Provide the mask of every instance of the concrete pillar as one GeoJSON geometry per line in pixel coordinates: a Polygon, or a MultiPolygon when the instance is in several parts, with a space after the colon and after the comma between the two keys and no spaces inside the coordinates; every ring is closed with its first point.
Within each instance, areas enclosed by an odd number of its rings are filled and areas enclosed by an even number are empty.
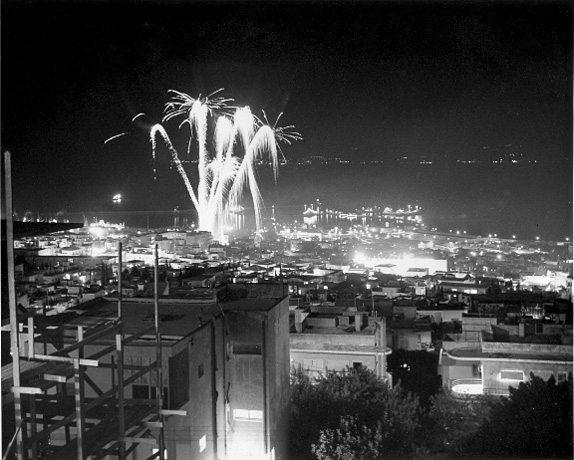
{"type": "Polygon", "coordinates": [[[358,333],[361,329],[362,323],[362,315],[360,314],[355,314],[355,329],[358,333]]]}
{"type": "Polygon", "coordinates": [[[296,308],[295,313],[295,328],[297,333],[301,333],[303,330],[303,325],[302,310],[296,308]]]}

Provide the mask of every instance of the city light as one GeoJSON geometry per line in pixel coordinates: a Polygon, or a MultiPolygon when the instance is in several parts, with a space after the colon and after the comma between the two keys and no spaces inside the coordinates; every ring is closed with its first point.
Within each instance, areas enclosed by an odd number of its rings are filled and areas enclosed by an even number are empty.
{"type": "Polygon", "coordinates": [[[94,225],[92,225],[89,227],[89,231],[94,237],[99,238],[105,237],[106,231],[103,227],[94,225]]]}

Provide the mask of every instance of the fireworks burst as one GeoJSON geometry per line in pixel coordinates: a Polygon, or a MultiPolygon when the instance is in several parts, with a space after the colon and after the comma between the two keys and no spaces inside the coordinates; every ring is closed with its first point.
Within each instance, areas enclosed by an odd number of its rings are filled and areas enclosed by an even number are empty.
{"type": "Polygon", "coordinates": [[[171,90],[172,99],[166,104],[163,119],[164,123],[174,118],[183,117],[180,127],[189,126],[190,130],[187,151],[190,155],[194,144],[197,143],[198,185],[195,191],[176,150],[163,126],[159,124],[154,125],[150,132],[153,159],[157,151],[157,137],[163,140],[182,179],[198,214],[199,222],[199,229],[211,232],[216,237],[221,237],[233,211],[239,207],[245,190],[249,190],[252,198],[257,229],[261,229],[261,210],[263,201],[255,173],[257,163],[266,157],[271,162],[275,179],[278,172],[278,152],[282,154],[278,142],[290,143],[303,139],[301,135],[293,130],[294,126],[277,127],[282,112],[272,126],[268,121],[266,115],[263,111],[263,121],[253,115],[249,107],[235,107],[231,105],[234,100],[218,95],[223,89],[219,89],[207,96],[194,98],[182,92],[171,90]],[[213,133],[214,153],[208,150],[208,127],[212,118],[215,122],[213,133]]]}

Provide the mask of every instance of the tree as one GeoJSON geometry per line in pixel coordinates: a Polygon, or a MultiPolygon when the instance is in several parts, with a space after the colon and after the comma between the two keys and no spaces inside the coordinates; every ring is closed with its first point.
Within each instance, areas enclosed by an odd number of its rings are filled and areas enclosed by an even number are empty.
{"type": "Polygon", "coordinates": [[[572,382],[572,373],[568,380],[557,384],[553,376],[546,382],[542,379],[531,374],[530,382],[521,382],[518,388],[510,388],[510,396],[502,399],[493,406],[489,420],[482,424],[475,439],[471,446],[472,454],[505,457],[511,456],[572,458],[573,407],[572,382]]]}
{"type": "Polygon", "coordinates": [[[460,458],[466,453],[466,439],[474,435],[488,416],[493,397],[480,395],[455,398],[446,392],[441,391],[431,398],[429,411],[424,415],[422,434],[425,438],[424,443],[430,453],[448,453],[460,458]]]}
{"type": "Polygon", "coordinates": [[[357,369],[348,368],[346,372],[331,372],[314,382],[300,372],[295,372],[292,376],[291,397],[290,458],[302,459],[311,457],[312,452],[318,459],[327,458],[355,459],[372,458],[374,452],[383,451],[393,457],[405,455],[412,451],[414,435],[419,425],[419,407],[417,398],[403,392],[400,387],[391,388],[371,371],[362,366],[357,369]],[[333,457],[335,451],[340,453],[333,457]]]}
{"type": "Polygon", "coordinates": [[[384,438],[382,425],[380,421],[377,424],[374,429],[372,429],[360,424],[357,417],[351,416],[344,416],[340,418],[339,428],[322,430],[321,431],[318,444],[312,444],[312,452],[318,460],[349,460],[373,458],[378,458],[384,453],[384,438]]]}
{"type": "Polygon", "coordinates": [[[393,381],[400,385],[404,391],[412,393],[417,396],[422,407],[426,409],[429,406],[431,397],[439,391],[441,386],[441,380],[437,373],[438,361],[438,353],[423,351],[393,350],[392,354],[388,356],[388,370],[393,376],[393,381]]]}

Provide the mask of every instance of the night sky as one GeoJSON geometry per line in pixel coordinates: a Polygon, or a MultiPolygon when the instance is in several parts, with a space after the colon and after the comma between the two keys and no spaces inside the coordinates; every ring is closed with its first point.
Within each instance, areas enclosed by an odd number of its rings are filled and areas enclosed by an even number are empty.
{"type": "MultiPolygon", "coordinates": [[[[284,150],[290,159],[313,155],[339,156],[352,159],[391,159],[399,155],[462,158],[478,157],[486,150],[512,144],[527,158],[542,159],[568,171],[572,171],[572,10],[569,2],[372,2],[264,2],[38,1],[2,1],[2,99],[2,148],[13,153],[15,208],[44,211],[96,209],[109,202],[112,192],[128,190],[141,194],[139,201],[132,197],[133,208],[145,208],[146,194],[155,187],[169,187],[169,182],[153,186],[150,149],[145,129],[160,120],[168,89],[173,88],[195,95],[225,88],[225,94],[256,111],[263,109],[272,117],[284,110],[284,124],[295,124],[306,140],[284,150]],[[106,138],[129,129],[132,134],[105,146],[106,138]],[[146,114],[133,125],[129,121],[140,111],[146,114]]],[[[185,193],[178,177],[166,171],[178,193],[185,193]]],[[[571,190],[571,184],[554,184],[571,190]]]]}

